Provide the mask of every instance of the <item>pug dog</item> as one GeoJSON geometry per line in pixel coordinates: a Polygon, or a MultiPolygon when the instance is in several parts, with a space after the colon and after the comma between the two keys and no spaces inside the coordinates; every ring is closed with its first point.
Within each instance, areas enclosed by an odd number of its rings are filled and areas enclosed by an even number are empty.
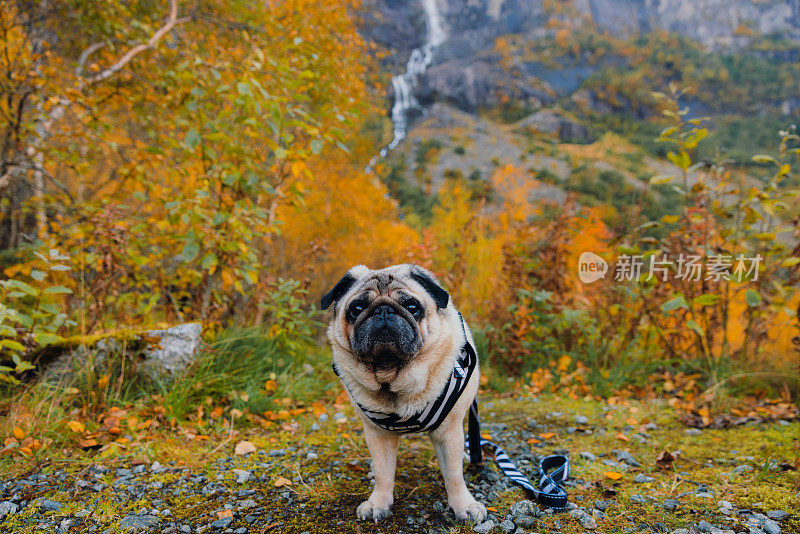
{"type": "MultiPolygon", "coordinates": [[[[420,413],[443,392],[454,372],[454,365],[466,342],[475,347],[471,334],[446,291],[429,271],[416,265],[402,264],[376,270],[360,265],[351,268],[321,300],[322,310],[334,306],[327,334],[332,348],[334,369],[342,381],[353,405],[363,424],[365,440],[371,455],[375,481],[374,489],[368,499],[360,504],[356,511],[358,518],[377,522],[389,515],[393,500],[396,463],[400,434],[377,425],[365,412],[396,415],[400,420],[420,413]]],[[[477,393],[479,382],[477,360],[462,393],[446,417],[436,428],[428,432],[436,453],[446,489],[449,506],[459,520],[481,522],[487,517],[486,507],[475,499],[468,490],[463,477],[464,438],[463,421],[477,393]]]]}

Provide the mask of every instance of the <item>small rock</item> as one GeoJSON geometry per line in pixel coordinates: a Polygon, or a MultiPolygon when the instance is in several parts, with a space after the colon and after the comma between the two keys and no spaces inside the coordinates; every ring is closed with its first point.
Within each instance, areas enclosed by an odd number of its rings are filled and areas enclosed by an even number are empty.
{"type": "Polygon", "coordinates": [[[191,528],[189,525],[183,524],[184,525],[180,525],[179,530],[181,533],[186,534],[190,534],[191,532],[191,528]]]}
{"type": "Polygon", "coordinates": [[[130,515],[123,518],[120,522],[120,528],[124,530],[145,530],[156,527],[159,523],[159,519],[157,516],[149,515],[130,515]]]}
{"type": "Polygon", "coordinates": [[[616,454],[617,454],[617,460],[625,463],[632,467],[641,467],[641,465],[638,461],[634,459],[630,452],[622,450],[618,450],[616,454]]]}
{"type": "Polygon", "coordinates": [[[580,456],[585,459],[589,461],[594,461],[598,458],[593,453],[586,451],[584,451],[579,453],[580,456]]]}
{"type": "Polygon", "coordinates": [[[575,423],[578,425],[584,425],[589,423],[589,419],[586,416],[582,415],[576,415],[575,418],[575,423]]]}
{"type": "Polygon", "coordinates": [[[505,520],[500,523],[500,528],[503,532],[510,533],[514,531],[516,527],[515,528],[515,524],[511,521],[509,520],[505,520]]]}
{"type": "Polygon", "coordinates": [[[721,500],[717,503],[720,508],[725,509],[732,510],[733,508],[733,504],[728,501],[725,500],[721,500]]]}
{"type": "Polygon", "coordinates": [[[524,515],[535,516],[539,515],[539,510],[536,504],[529,500],[522,500],[513,504],[510,508],[510,513],[514,516],[519,516],[524,515]]]}
{"type": "Polygon", "coordinates": [[[779,521],[786,519],[789,515],[788,513],[782,510],[772,510],[766,512],[767,517],[774,520],[779,521]]]}
{"type": "Polygon", "coordinates": [[[161,473],[165,470],[158,461],[154,461],[150,468],[151,473],[157,474],[161,473]]]}
{"type": "Polygon", "coordinates": [[[268,456],[273,457],[278,457],[285,456],[287,452],[283,449],[273,449],[268,451],[268,456]]]}
{"type": "Polygon", "coordinates": [[[743,474],[749,472],[753,470],[752,466],[746,464],[742,464],[734,468],[733,471],[736,474],[743,474]]]}
{"type": "Polygon", "coordinates": [[[479,534],[487,534],[493,530],[495,526],[494,520],[488,520],[473,527],[473,531],[479,534]]]}
{"type": "Polygon", "coordinates": [[[241,441],[235,446],[234,455],[240,456],[250,454],[256,451],[256,448],[254,444],[248,441],[241,441]]]}
{"type": "Polygon", "coordinates": [[[701,520],[698,525],[697,527],[700,532],[709,533],[713,527],[710,523],[704,520],[701,520]]]}
{"type": "Polygon", "coordinates": [[[309,460],[314,460],[318,459],[318,454],[312,451],[307,453],[306,458],[309,460]]]}
{"type": "Polygon", "coordinates": [[[581,526],[586,529],[594,529],[598,527],[596,520],[592,517],[587,514],[583,514],[579,519],[581,526]]]}
{"type": "Polygon", "coordinates": [[[702,434],[702,430],[695,428],[689,428],[685,430],[684,429],[684,434],[688,436],[698,436],[702,434]]]}
{"type": "Polygon", "coordinates": [[[515,516],[514,515],[513,520],[516,526],[523,528],[531,528],[536,525],[536,520],[533,516],[525,514],[521,515],[515,516]]]}
{"type": "Polygon", "coordinates": [[[0,518],[16,514],[19,509],[18,505],[9,501],[2,501],[0,504],[0,518]]]}
{"type": "Polygon", "coordinates": [[[780,534],[781,528],[779,524],[771,519],[766,519],[762,528],[766,534],[780,534]]]}
{"type": "Polygon", "coordinates": [[[44,500],[39,503],[40,508],[47,512],[51,512],[60,510],[63,506],[62,503],[50,500],[44,500]]]}
{"type": "Polygon", "coordinates": [[[652,422],[651,422],[644,425],[644,429],[648,431],[653,431],[657,429],[657,427],[656,423],[652,422]]]}
{"type": "Polygon", "coordinates": [[[247,470],[233,469],[232,473],[237,477],[236,480],[238,484],[244,484],[249,480],[251,476],[251,472],[247,470]]]}
{"type": "Polygon", "coordinates": [[[225,517],[227,518],[222,518],[214,521],[210,524],[212,528],[221,529],[225,529],[233,522],[233,518],[229,517],[225,517]]]}
{"type": "Polygon", "coordinates": [[[313,432],[316,431],[320,430],[320,427],[318,423],[314,422],[311,426],[309,430],[313,432]]]}
{"type": "Polygon", "coordinates": [[[678,500],[674,499],[665,499],[662,504],[665,510],[672,511],[676,509],[680,506],[680,502],[678,500]]]}
{"type": "Polygon", "coordinates": [[[318,418],[318,421],[321,422],[327,422],[329,418],[327,414],[328,413],[321,413],[318,418]]]}
{"type": "Polygon", "coordinates": [[[646,503],[647,499],[643,496],[639,494],[635,494],[630,496],[630,500],[635,503],[642,504],[646,503]]]}
{"type": "Polygon", "coordinates": [[[652,477],[639,473],[634,478],[634,482],[639,483],[652,483],[655,479],[652,477]]]}
{"type": "Polygon", "coordinates": [[[689,529],[681,528],[673,530],[672,533],[673,534],[689,534],[689,529]]]}

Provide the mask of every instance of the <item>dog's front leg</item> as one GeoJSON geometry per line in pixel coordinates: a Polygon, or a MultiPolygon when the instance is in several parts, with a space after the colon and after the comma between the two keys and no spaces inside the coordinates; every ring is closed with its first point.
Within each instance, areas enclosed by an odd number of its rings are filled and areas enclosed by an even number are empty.
{"type": "Polygon", "coordinates": [[[375,486],[369,498],[358,506],[357,515],[361,520],[372,519],[376,523],[391,514],[390,509],[393,502],[393,495],[397,453],[399,445],[399,435],[379,428],[370,422],[364,420],[364,436],[372,458],[372,465],[375,478],[375,486]]]}
{"type": "Polygon", "coordinates": [[[487,517],[487,511],[484,505],[476,501],[467,488],[463,475],[464,433],[460,420],[454,418],[446,421],[441,427],[430,434],[435,450],[436,450],[448,497],[448,503],[458,519],[465,521],[471,520],[477,523],[481,522],[487,517]]]}

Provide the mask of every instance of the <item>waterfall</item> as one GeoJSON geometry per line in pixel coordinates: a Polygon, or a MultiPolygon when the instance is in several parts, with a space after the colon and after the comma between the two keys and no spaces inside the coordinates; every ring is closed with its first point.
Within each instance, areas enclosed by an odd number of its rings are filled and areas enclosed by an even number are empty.
{"type": "MultiPolygon", "coordinates": [[[[413,95],[413,90],[417,83],[418,77],[423,74],[433,60],[433,50],[447,39],[447,35],[443,28],[441,15],[436,4],[436,0],[422,0],[426,20],[427,34],[425,44],[421,47],[413,50],[408,61],[405,72],[392,78],[392,84],[394,99],[391,115],[393,126],[393,140],[380,151],[380,157],[385,157],[389,151],[397,147],[406,136],[408,123],[408,111],[420,107],[413,95]]],[[[371,169],[378,159],[377,154],[370,162],[368,169],[371,169]]]]}

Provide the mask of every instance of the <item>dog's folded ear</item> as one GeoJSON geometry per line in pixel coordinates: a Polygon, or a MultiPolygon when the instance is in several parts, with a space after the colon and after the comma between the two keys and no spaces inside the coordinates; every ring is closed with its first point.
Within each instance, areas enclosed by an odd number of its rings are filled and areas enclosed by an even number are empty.
{"type": "Polygon", "coordinates": [[[449,293],[444,289],[428,274],[418,269],[413,269],[410,274],[410,277],[419,283],[427,291],[439,308],[446,308],[449,301],[449,293]]]}
{"type": "Polygon", "coordinates": [[[340,299],[352,286],[357,279],[349,273],[346,273],[329,292],[322,296],[320,303],[322,310],[326,310],[332,304],[340,299]]]}

